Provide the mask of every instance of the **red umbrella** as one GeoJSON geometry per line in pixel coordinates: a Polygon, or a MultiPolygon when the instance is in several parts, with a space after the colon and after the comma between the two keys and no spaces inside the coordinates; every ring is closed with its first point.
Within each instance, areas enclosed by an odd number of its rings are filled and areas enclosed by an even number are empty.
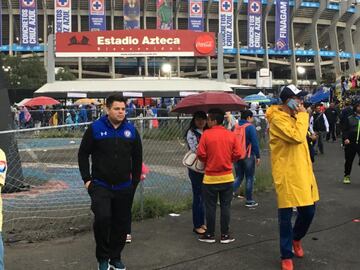
{"type": "Polygon", "coordinates": [[[60,104],[60,102],[50,97],[42,96],[37,97],[33,98],[23,104],[28,107],[29,107],[45,105],[53,105],[60,104]]]}
{"type": "Polygon", "coordinates": [[[243,101],[240,97],[236,95],[231,93],[221,92],[203,92],[203,93],[191,95],[181,100],[173,111],[174,112],[191,114],[197,111],[203,111],[207,112],[210,108],[218,108],[224,111],[238,111],[242,110],[248,106],[246,102],[243,101]]]}

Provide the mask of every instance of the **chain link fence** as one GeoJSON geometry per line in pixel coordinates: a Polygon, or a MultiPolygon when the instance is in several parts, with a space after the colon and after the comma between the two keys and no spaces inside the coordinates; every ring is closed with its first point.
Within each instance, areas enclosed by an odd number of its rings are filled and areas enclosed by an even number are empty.
{"type": "MultiPolygon", "coordinates": [[[[0,140],[5,135],[10,143],[8,151],[8,170],[7,185],[3,194],[4,234],[6,241],[40,240],[58,237],[91,229],[92,214],[90,210],[90,199],[84,187],[78,168],[77,155],[83,133],[89,123],[62,126],[26,129],[0,132],[0,140]]],[[[134,202],[134,218],[137,220],[150,217],[158,216],[183,209],[190,208],[192,195],[192,191],[186,168],[182,164],[182,158],[188,149],[185,140],[185,133],[190,123],[191,117],[166,117],[162,118],[146,117],[128,118],[137,128],[142,137],[143,145],[143,159],[150,171],[147,175],[145,180],[140,183],[134,202]]],[[[265,130],[258,128],[260,138],[265,137],[262,146],[262,164],[257,170],[257,189],[262,190],[268,188],[271,181],[265,130]]]]}

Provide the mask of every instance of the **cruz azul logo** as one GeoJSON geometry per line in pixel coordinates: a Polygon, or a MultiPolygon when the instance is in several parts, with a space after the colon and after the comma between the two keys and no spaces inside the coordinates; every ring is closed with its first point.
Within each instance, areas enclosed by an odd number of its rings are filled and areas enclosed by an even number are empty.
{"type": "Polygon", "coordinates": [[[249,3],[250,5],[250,12],[253,14],[260,14],[261,12],[261,7],[259,3],[254,1],[254,2],[249,3]]]}
{"type": "Polygon", "coordinates": [[[132,134],[130,130],[126,130],[124,131],[124,135],[126,138],[130,138],[132,134]]]}
{"type": "Polygon", "coordinates": [[[31,7],[35,8],[36,4],[35,0],[22,0],[22,7],[28,8],[31,7]]]}
{"type": "Polygon", "coordinates": [[[191,15],[201,15],[202,13],[202,8],[201,3],[191,3],[191,15]]]}
{"type": "Polygon", "coordinates": [[[102,14],[104,10],[104,6],[102,1],[96,0],[92,1],[91,2],[91,8],[92,14],[102,14]]]}
{"type": "Polygon", "coordinates": [[[226,0],[221,0],[221,11],[224,12],[233,12],[233,8],[232,1],[226,0]]]}
{"type": "Polygon", "coordinates": [[[66,8],[70,7],[70,0],[56,0],[56,7],[59,8],[66,8]]]}

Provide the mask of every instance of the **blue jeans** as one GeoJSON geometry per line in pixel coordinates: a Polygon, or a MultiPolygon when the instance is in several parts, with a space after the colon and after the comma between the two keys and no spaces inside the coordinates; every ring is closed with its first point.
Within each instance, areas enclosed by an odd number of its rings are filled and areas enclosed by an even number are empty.
{"type": "Polygon", "coordinates": [[[188,169],[188,174],[192,184],[193,198],[192,208],[193,220],[193,224],[194,228],[199,228],[203,225],[205,224],[204,201],[203,197],[202,186],[203,178],[204,174],[196,172],[190,169],[188,169]]]}
{"type": "Polygon", "coordinates": [[[282,259],[291,259],[294,255],[292,249],[292,244],[293,240],[299,241],[305,236],[312,222],[315,212],[315,204],[309,206],[297,207],[297,217],[293,228],[291,221],[293,213],[293,208],[282,208],[278,209],[278,219],[280,230],[280,250],[282,259]]]}
{"type": "Polygon", "coordinates": [[[247,202],[252,202],[253,200],[252,196],[254,183],[255,167],[255,157],[256,156],[252,155],[248,158],[244,158],[246,159],[239,160],[235,163],[234,164],[236,175],[236,177],[233,186],[234,192],[238,190],[241,184],[244,177],[245,175],[246,181],[246,185],[245,189],[246,199],[247,202]]]}
{"type": "Polygon", "coordinates": [[[2,236],[2,232],[0,232],[0,270],[4,270],[4,249],[2,236]]]}

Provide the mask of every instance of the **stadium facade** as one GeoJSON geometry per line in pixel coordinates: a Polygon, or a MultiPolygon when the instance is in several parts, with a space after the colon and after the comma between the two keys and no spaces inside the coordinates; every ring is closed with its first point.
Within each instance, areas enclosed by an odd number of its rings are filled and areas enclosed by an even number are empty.
{"type": "MultiPolygon", "coordinates": [[[[333,74],[335,78],[345,75],[354,74],[359,69],[360,61],[360,6],[354,1],[331,1],[327,0],[311,1],[289,1],[289,47],[285,50],[276,50],[276,0],[262,0],[261,20],[261,41],[260,48],[254,49],[249,48],[248,25],[248,3],[255,0],[238,1],[234,3],[233,12],[234,23],[233,30],[233,48],[224,49],[224,71],[227,78],[234,82],[251,85],[255,84],[256,72],[262,68],[269,68],[272,72],[273,84],[282,84],[291,81],[300,84],[312,84],[319,83],[324,75],[333,74]],[[299,72],[299,66],[304,72],[299,72]]],[[[184,77],[201,77],[216,78],[217,66],[217,57],[190,57],[170,58],[158,57],[136,58],[132,57],[122,58],[98,58],[56,58],[56,66],[69,66],[73,72],[78,73],[79,78],[98,77],[119,77],[139,74],[150,76],[158,76],[161,63],[168,62],[172,63],[174,75],[184,77]]],[[[36,0],[37,18],[37,46],[24,46],[20,44],[21,30],[21,9],[22,1],[30,3],[34,0],[2,0],[1,14],[2,18],[2,41],[1,52],[11,54],[28,54],[34,51],[46,59],[46,47],[48,36],[56,28],[54,4],[58,1],[64,3],[69,0],[36,0]]],[[[89,0],[71,0],[71,23],[70,27],[73,32],[89,31],[89,0]]],[[[124,0],[104,0],[106,30],[124,29],[124,0]]],[[[140,0],[140,29],[157,29],[158,8],[156,0],[140,0]]],[[[208,0],[203,2],[204,24],[204,31],[218,32],[219,26],[219,3],[223,1],[208,0]]],[[[188,29],[189,11],[189,0],[172,0],[173,17],[172,24],[173,29],[188,29]]]]}

